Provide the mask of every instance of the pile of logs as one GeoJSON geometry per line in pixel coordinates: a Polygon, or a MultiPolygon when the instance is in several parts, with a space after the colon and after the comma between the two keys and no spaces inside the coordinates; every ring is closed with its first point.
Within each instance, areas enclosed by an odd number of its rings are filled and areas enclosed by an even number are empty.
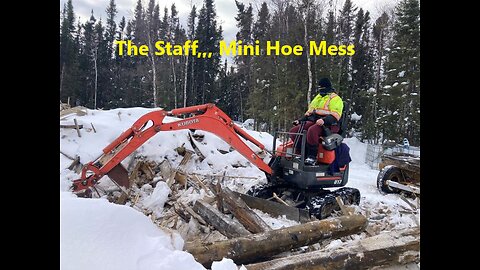
{"type": "MultiPolygon", "coordinates": [[[[185,241],[184,250],[192,254],[198,262],[209,269],[213,261],[229,258],[239,265],[243,264],[250,270],[271,269],[275,270],[286,269],[369,269],[373,267],[419,262],[419,228],[387,232],[373,235],[366,233],[369,223],[367,217],[353,211],[339,200],[341,213],[335,217],[319,220],[302,217],[301,213],[294,211],[285,216],[298,220],[298,225],[273,230],[252,208],[257,208],[273,216],[282,215],[282,207],[288,207],[274,201],[266,201],[262,208],[251,202],[242,194],[233,191],[224,184],[224,179],[208,177],[187,173],[185,167],[195,153],[180,146],[177,151],[183,158],[179,165],[175,167],[167,160],[159,164],[145,159],[132,159],[128,167],[130,172],[130,190],[121,189],[103,190],[112,202],[130,205],[151,218],[159,227],[177,230],[185,241]],[[164,181],[171,191],[161,216],[157,216],[150,210],[142,207],[142,198],[148,195],[147,189],[152,190],[160,181],[164,181]],[[339,246],[310,251],[301,248],[337,239],[345,240],[349,236],[361,234],[369,237],[346,241],[339,246]],[[291,255],[298,250],[302,250],[299,254],[291,255]],[[191,199],[193,193],[197,199],[191,199]]],[[[72,167],[80,162],[75,158],[72,167]]]]}

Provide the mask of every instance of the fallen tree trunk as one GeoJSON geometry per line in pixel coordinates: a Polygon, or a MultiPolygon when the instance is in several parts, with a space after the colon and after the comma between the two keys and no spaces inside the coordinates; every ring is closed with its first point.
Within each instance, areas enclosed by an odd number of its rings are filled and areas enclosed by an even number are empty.
{"type": "Polygon", "coordinates": [[[225,215],[212,206],[200,200],[197,200],[194,205],[193,210],[199,215],[207,222],[224,235],[228,238],[232,238],[241,236],[250,235],[251,233],[242,226],[239,222],[234,219],[230,219],[225,215]]]}
{"type": "Polygon", "coordinates": [[[254,262],[291,249],[313,244],[325,239],[333,238],[337,238],[361,232],[366,228],[368,222],[366,217],[362,215],[351,215],[340,217],[314,221],[298,225],[237,238],[221,241],[205,243],[187,243],[184,249],[195,257],[195,259],[206,267],[209,267],[213,261],[220,260],[224,257],[232,259],[238,264],[254,262]]]}
{"type": "Polygon", "coordinates": [[[420,242],[419,238],[419,228],[396,231],[383,233],[378,235],[355,241],[344,246],[336,247],[331,251],[315,251],[273,260],[244,266],[249,270],[302,270],[309,269],[313,270],[356,269],[370,269],[376,266],[380,266],[384,267],[397,264],[405,264],[419,261],[420,242]]]}
{"type": "Polygon", "coordinates": [[[257,233],[269,231],[271,230],[270,226],[253,211],[241,198],[227,187],[222,189],[221,196],[224,205],[238,220],[247,230],[253,233],[257,233]]]}

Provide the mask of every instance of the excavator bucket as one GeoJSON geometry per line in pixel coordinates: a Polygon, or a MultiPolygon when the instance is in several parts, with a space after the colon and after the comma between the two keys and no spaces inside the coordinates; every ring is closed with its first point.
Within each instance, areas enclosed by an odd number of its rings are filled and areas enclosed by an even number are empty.
{"type": "Polygon", "coordinates": [[[111,170],[107,173],[107,176],[113,181],[119,185],[127,189],[130,187],[130,184],[128,172],[125,168],[120,162],[118,165],[117,165],[111,170]]]}
{"type": "Polygon", "coordinates": [[[297,208],[292,206],[288,206],[283,204],[268,200],[251,196],[246,194],[239,193],[234,191],[233,193],[240,197],[249,207],[257,209],[270,214],[271,215],[277,217],[285,216],[287,218],[291,220],[297,221],[301,223],[305,223],[311,221],[309,211],[304,209],[297,208]]]}

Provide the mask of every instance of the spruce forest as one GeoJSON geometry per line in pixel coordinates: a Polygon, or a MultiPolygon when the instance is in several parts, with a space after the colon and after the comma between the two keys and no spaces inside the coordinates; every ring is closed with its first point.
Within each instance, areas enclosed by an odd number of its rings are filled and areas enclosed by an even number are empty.
{"type": "Polygon", "coordinates": [[[260,131],[289,130],[293,121],[303,115],[309,102],[315,97],[318,79],[329,76],[338,94],[350,105],[350,136],[356,136],[364,142],[381,143],[391,140],[400,143],[406,137],[412,145],[420,146],[420,4],[418,0],[400,0],[393,9],[383,11],[374,19],[370,12],[347,0],[340,6],[335,5],[336,1],[320,0],[268,0],[255,6],[232,0],[232,5],[236,5],[237,41],[241,40],[243,44],[254,44],[257,39],[262,45],[269,41],[292,45],[299,44],[306,48],[301,56],[266,55],[262,49],[261,56],[235,56],[231,58],[222,58],[219,53],[219,42],[224,39],[222,26],[219,22],[214,0],[205,0],[198,6],[192,5],[186,25],[182,25],[176,5],[164,8],[159,0],[136,1],[132,18],[119,17],[115,0],[110,0],[104,14],[91,14],[89,21],[81,21],[75,13],[73,2],[69,0],[60,10],[60,63],[59,67],[60,101],[95,109],[110,109],[122,107],[159,107],[171,109],[213,102],[234,120],[242,122],[250,118],[255,119],[255,129],[260,131]],[[198,58],[194,56],[157,56],[152,53],[145,57],[131,56],[119,56],[114,40],[131,40],[137,45],[145,44],[150,46],[158,40],[184,45],[185,40],[198,40],[200,51],[215,52],[211,58],[198,58]],[[308,54],[309,40],[325,41],[329,44],[352,44],[356,47],[354,56],[317,56],[308,54]]]}

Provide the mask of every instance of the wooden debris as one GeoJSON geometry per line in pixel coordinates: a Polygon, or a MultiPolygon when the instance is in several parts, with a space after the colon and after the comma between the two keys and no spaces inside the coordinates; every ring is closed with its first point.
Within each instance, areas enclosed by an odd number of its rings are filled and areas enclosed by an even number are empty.
{"type": "Polygon", "coordinates": [[[69,165],[68,169],[73,171],[77,173],[80,173],[81,169],[82,169],[83,165],[84,164],[80,163],[80,156],[76,156],[72,163],[69,165]]]}
{"type": "Polygon", "coordinates": [[[184,172],[180,171],[176,171],[174,178],[178,183],[186,188],[187,182],[187,176],[184,172]]]}
{"type": "Polygon", "coordinates": [[[278,196],[274,191],[273,195],[273,199],[274,198],[279,202],[287,206],[291,206],[289,204],[284,201],[284,200],[279,197],[278,196]]]}
{"type": "Polygon", "coordinates": [[[193,210],[217,230],[228,238],[232,238],[241,236],[250,235],[251,233],[242,226],[239,222],[234,219],[230,219],[224,214],[218,211],[218,210],[207,203],[201,200],[197,200],[193,206],[193,210]]]}
{"type": "Polygon", "coordinates": [[[87,114],[87,108],[81,106],[77,106],[72,108],[71,108],[60,111],[60,117],[63,117],[67,115],[75,113],[75,114],[79,116],[83,116],[87,114]]]}
{"type": "Polygon", "coordinates": [[[75,128],[77,132],[78,137],[82,137],[81,136],[78,123],[77,122],[76,118],[74,118],[75,128]]]}
{"type": "Polygon", "coordinates": [[[160,170],[160,175],[161,175],[163,179],[167,180],[170,175],[171,175],[173,168],[171,166],[170,162],[167,160],[165,160],[161,162],[159,166],[160,170]]]}
{"type": "Polygon", "coordinates": [[[95,134],[96,132],[96,130],[92,122],[91,125],[91,126],[94,132],[95,134]]]}
{"type": "Polygon", "coordinates": [[[155,176],[155,174],[152,169],[148,162],[143,161],[141,164],[140,170],[145,174],[146,180],[148,182],[152,181],[155,176]]]}
{"type": "Polygon", "coordinates": [[[245,265],[248,270],[309,270],[320,269],[324,270],[345,269],[371,269],[375,267],[383,267],[410,263],[414,262],[418,263],[420,259],[419,254],[420,249],[419,228],[410,228],[397,231],[387,232],[374,236],[354,241],[340,247],[336,247],[331,251],[320,250],[286,257],[260,263],[245,265]]]}
{"type": "Polygon", "coordinates": [[[189,222],[190,218],[190,217],[181,206],[178,205],[178,203],[173,205],[174,212],[178,214],[179,218],[180,217],[187,222],[189,222]]]}
{"type": "Polygon", "coordinates": [[[403,194],[400,194],[400,198],[410,206],[413,211],[416,211],[417,210],[417,206],[409,201],[408,198],[407,200],[403,194]]]}
{"type": "Polygon", "coordinates": [[[60,154],[64,155],[66,157],[71,160],[75,160],[75,158],[65,153],[60,150],[60,154]]]}
{"type": "Polygon", "coordinates": [[[186,165],[191,158],[194,152],[191,151],[187,149],[186,148],[185,153],[177,169],[179,171],[185,172],[185,169],[186,165]]]}
{"type": "Polygon", "coordinates": [[[181,202],[178,202],[179,206],[180,206],[189,214],[196,219],[203,225],[207,225],[208,223],[199,215],[190,207],[186,205],[181,202]]]}
{"type": "Polygon", "coordinates": [[[175,177],[177,172],[175,171],[177,170],[172,170],[170,174],[166,179],[165,177],[167,185],[170,187],[172,186],[175,181],[175,177]]]}
{"type": "Polygon", "coordinates": [[[120,196],[113,202],[116,204],[118,204],[125,205],[129,196],[128,195],[127,193],[123,192],[122,192],[120,196]]]}
{"type": "Polygon", "coordinates": [[[184,156],[186,152],[186,147],[185,149],[184,144],[183,142],[182,146],[180,146],[174,149],[179,155],[184,156]]]}
{"type": "Polygon", "coordinates": [[[188,174],[187,177],[187,179],[192,181],[194,182],[204,190],[207,194],[209,193],[213,193],[201,180],[197,175],[192,175],[188,174]]]}
{"type": "Polygon", "coordinates": [[[193,152],[191,151],[186,150],[186,152],[182,160],[177,168],[175,169],[172,168],[169,162],[165,160],[165,161],[160,164],[160,169],[162,177],[164,178],[168,186],[170,187],[174,184],[175,180],[177,181],[184,186],[186,186],[187,181],[187,177],[185,172],[185,168],[187,163],[191,159],[193,152]]]}
{"type": "Polygon", "coordinates": [[[194,138],[193,138],[191,133],[189,131],[188,135],[189,133],[189,140],[196,154],[199,156],[201,162],[202,161],[205,159],[205,156],[200,150],[196,144],[194,138]]]}
{"type": "Polygon", "coordinates": [[[214,191],[216,195],[216,199],[217,209],[222,213],[226,212],[225,211],[223,203],[223,199],[222,195],[221,184],[223,182],[224,178],[220,179],[222,180],[219,179],[216,184],[214,190],[214,191]]]}
{"type": "Polygon", "coordinates": [[[78,126],[78,129],[83,129],[83,125],[79,124],[81,125],[74,125],[76,124],[70,125],[66,125],[60,124],[60,128],[73,129],[77,129],[78,126]]]}
{"type": "MultiPolygon", "coordinates": [[[[400,194],[400,198],[405,202],[406,202],[411,208],[412,209],[404,212],[406,214],[410,214],[410,216],[414,222],[415,222],[417,226],[420,226],[420,223],[416,216],[417,210],[417,206],[409,201],[408,200],[403,194],[400,194]]],[[[399,211],[402,212],[404,211],[399,211]]]]}
{"type": "Polygon", "coordinates": [[[234,260],[236,264],[240,264],[258,261],[291,249],[313,244],[325,239],[337,238],[358,233],[364,230],[367,225],[367,218],[361,215],[350,215],[310,222],[303,224],[246,236],[231,239],[223,241],[210,242],[201,244],[187,242],[185,246],[185,250],[192,254],[196,260],[206,267],[210,267],[211,263],[225,257],[234,260]]]}
{"type": "Polygon", "coordinates": [[[69,98],[68,96],[67,103],[62,103],[60,100],[60,111],[61,111],[71,108],[70,104],[69,103],[69,98]]]}
{"type": "Polygon", "coordinates": [[[227,187],[223,188],[221,196],[222,196],[224,206],[243,224],[246,229],[253,233],[257,233],[264,232],[271,230],[270,226],[253,211],[239,196],[235,194],[227,187]]]}
{"type": "Polygon", "coordinates": [[[346,206],[345,205],[343,202],[343,201],[340,196],[337,196],[336,199],[337,203],[339,206],[341,210],[344,215],[349,215],[353,214],[353,210],[346,206]]]}
{"type": "Polygon", "coordinates": [[[141,164],[144,161],[138,161],[135,165],[135,166],[131,172],[129,176],[129,179],[132,184],[132,185],[138,182],[139,181],[138,176],[139,171],[141,164]]]}

